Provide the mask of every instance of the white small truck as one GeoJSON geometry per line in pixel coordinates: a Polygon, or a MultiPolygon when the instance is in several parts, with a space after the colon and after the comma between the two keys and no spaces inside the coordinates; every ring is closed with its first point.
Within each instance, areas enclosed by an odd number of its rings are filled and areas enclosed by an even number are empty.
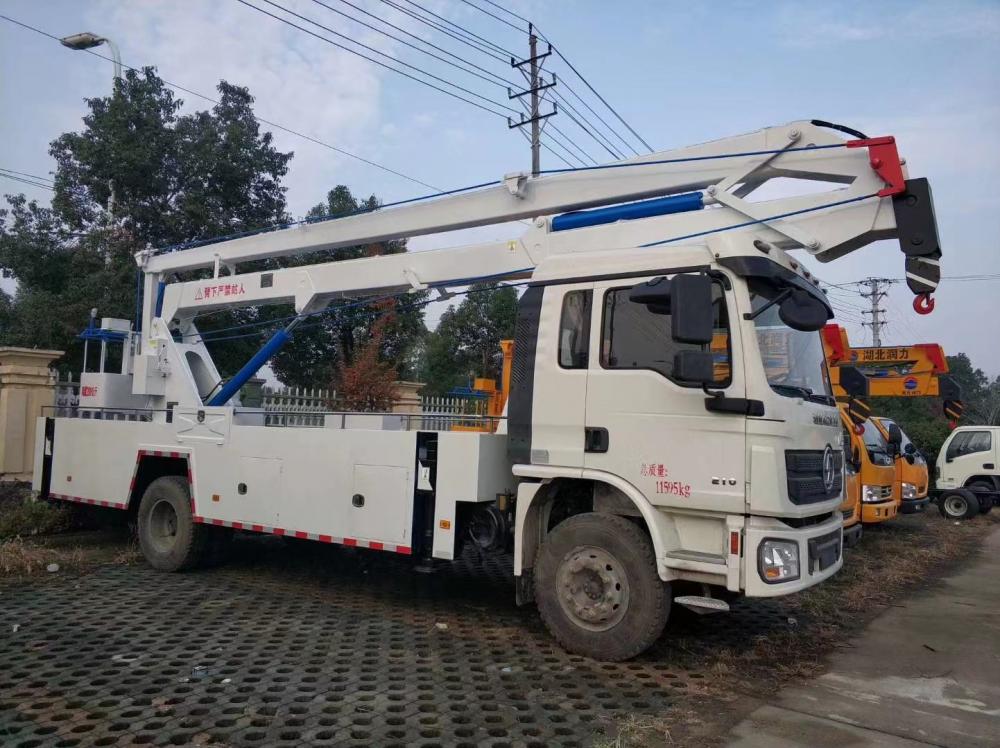
{"type": "Polygon", "coordinates": [[[935,465],[935,478],[937,501],[941,514],[950,519],[966,519],[989,512],[1000,498],[1000,426],[963,426],[953,430],[942,446],[935,465]]]}
{"type": "Polygon", "coordinates": [[[927,180],[908,179],[892,138],[846,140],[828,123],[804,121],[598,167],[532,176],[512,173],[491,186],[336,220],[314,222],[174,251],[139,251],[144,291],[139,325],[110,321],[93,329],[93,338],[124,345],[121,371],[85,373],[78,410],[47,414],[38,425],[34,485],[42,497],[135,511],[143,554],[155,568],[174,572],[197,565],[211,545],[233,530],[281,535],[451,561],[471,542],[488,552],[512,547],[518,603],[535,601],[549,630],[568,650],[616,661],[641,653],[661,635],[672,601],[701,611],[726,610],[731,595],[782,596],[822,582],[841,568],[842,432],[817,331],[834,315],[815,278],[787,250],[800,248],[825,263],[878,239],[899,238],[911,287],[925,302],[938,284],[940,252],[927,180]],[[426,289],[447,293],[481,280],[517,280],[529,283],[519,302],[511,392],[505,416],[493,434],[431,429],[416,415],[328,413],[307,428],[269,426],[261,410],[240,405],[238,391],[305,319],[357,300],[426,289]],[[217,309],[292,303],[296,314],[235,377],[223,382],[196,327],[199,316],[217,309]],[[252,261],[518,220],[533,222],[521,238],[471,246],[259,271],[245,268],[252,261]],[[770,181],[820,184],[803,194],[755,200],[770,181]]]}

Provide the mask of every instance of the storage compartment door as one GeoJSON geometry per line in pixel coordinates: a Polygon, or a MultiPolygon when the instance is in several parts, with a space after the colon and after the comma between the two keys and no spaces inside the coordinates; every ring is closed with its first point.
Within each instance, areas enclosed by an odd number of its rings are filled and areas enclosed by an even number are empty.
{"type": "Polygon", "coordinates": [[[411,545],[413,497],[413,478],[411,469],[395,466],[367,465],[357,464],[354,468],[349,527],[353,537],[405,545],[411,545]]]}

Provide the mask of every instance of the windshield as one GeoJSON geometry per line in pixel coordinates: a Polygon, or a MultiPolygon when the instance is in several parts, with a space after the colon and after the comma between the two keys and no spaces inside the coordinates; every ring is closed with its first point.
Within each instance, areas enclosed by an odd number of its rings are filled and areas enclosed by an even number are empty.
{"type": "Polygon", "coordinates": [[[864,428],[863,439],[870,458],[873,464],[878,465],[889,465],[893,464],[892,458],[889,454],[888,444],[879,428],[869,419],[864,422],[864,428]]]}
{"type": "MultiPolygon", "coordinates": [[[[774,304],[754,318],[755,329],[768,382],[773,389],[781,395],[804,398],[833,405],[832,394],[826,369],[824,352],[819,332],[802,332],[789,327],[779,318],[779,304],[774,304]]],[[[752,309],[756,313],[779,294],[780,290],[758,282],[751,281],[750,288],[752,309]]]]}

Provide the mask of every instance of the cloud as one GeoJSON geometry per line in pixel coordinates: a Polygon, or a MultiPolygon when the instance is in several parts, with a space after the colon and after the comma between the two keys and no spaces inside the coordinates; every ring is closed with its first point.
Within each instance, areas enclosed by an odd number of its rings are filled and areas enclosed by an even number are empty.
{"type": "Polygon", "coordinates": [[[890,23],[878,19],[870,5],[862,4],[853,9],[841,5],[833,6],[797,2],[783,7],[776,16],[779,36],[786,46],[799,47],[831,47],[847,43],[883,40],[939,40],[949,38],[995,38],[1000,32],[1000,5],[975,5],[971,3],[914,3],[891,15],[890,23]]]}
{"type": "MultiPolygon", "coordinates": [[[[140,3],[108,2],[92,7],[87,20],[121,45],[124,62],[134,65],[155,64],[164,79],[213,97],[220,78],[249,88],[254,97],[257,115],[376,161],[382,116],[383,70],[367,61],[237,3],[179,3],[166,0],[146,0],[140,3]]],[[[342,171],[357,168],[348,158],[279,130],[273,130],[278,148],[296,153],[284,184],[289,187],[290,210],[299,215],[336,183],[345,181],[342,171]]],[[[393,55],[397,43],[310,3],[287,0],[284,5],[341,33],[393,55]]],[[[208,108],[209,102],[181,93],[187,111],[208,108]]],[[[295,23],[343,43],[331,34],[293,17],[295,23]]],[[[255,3],[281,16],[271,5],[255,3]]]]}

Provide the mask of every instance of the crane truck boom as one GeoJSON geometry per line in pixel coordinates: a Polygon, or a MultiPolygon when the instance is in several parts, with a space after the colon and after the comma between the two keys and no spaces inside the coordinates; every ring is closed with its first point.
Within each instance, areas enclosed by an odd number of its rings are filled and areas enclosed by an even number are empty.
{"type": "Polygon", "coordinates": [[[841,567],[841,427],[827,376],[819,331],[833,313],[815,278],[787,250],[802,249],[825,263],[877,239],[900,238],[913,291],[926,300],[937,284],[939,249],[927,181],[907,179],[892,138],[846,141],[827,128],[805,121],[599,167],[533,177],[513,173],[491,187],[336,220],[301,225],[174,251],[137,253],[145,285],[140,326],[128,338],[121,373],[88,372],[77,417],[46,417],[39,425],[35,487],[46,497],[136,510],[141,546],[151,565],[169,571],[195,566],[215,534],[235,530],[274,533],[442,560],[454,559],[471,543],[486,553],[512,547],[518,603],[534,601],[552,634],[568,649],[602,659],[626,659],[644,650],[661,634],[672,601],[701,610],[726,610],[731,595],[772,596],[792,593],[823,581],[841,567]],[[507,414],[495,434],[432,430],[417,416],[329,413],[318,428],[268,427],[260,410],[240,405],[239,388],[312,315],[337,311],[337,305],[429,288],[446,294],[478,280],[526,281],[519,303],[507,414]],[[526,218],[533,222],[523,236],[503,242],[261,271],[245,268],[248,262],[526,218]],[[295,314],[234,377],[223,383],[196,324],[206,312],[266,304],[293,304],[295,314]],[[837,190],[754,202],[756,189],[777,178],[835,183],[837,190]],[[193,271],[212,277],[177,281],[174,275],[193,271]]]}

